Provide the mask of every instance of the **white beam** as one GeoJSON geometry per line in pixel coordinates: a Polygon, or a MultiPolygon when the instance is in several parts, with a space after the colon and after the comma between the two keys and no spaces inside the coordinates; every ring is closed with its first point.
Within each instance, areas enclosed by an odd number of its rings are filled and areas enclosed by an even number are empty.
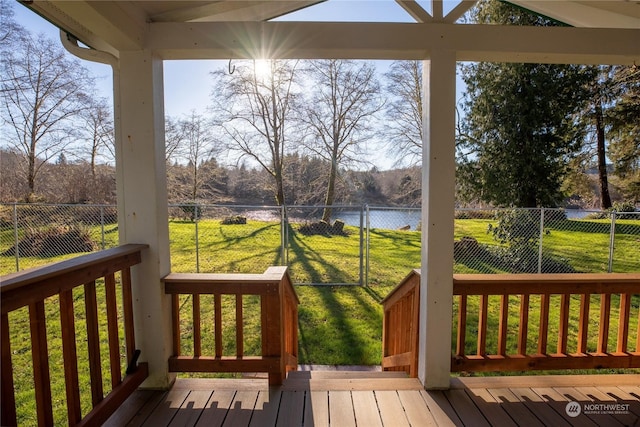
{"type": "Polygon", "coordinates": [[[422,208],[422,255],[421,262],[419,352],[418,377],[427,389],[449,389],[451,356],[451,328],[453,293],[453,259],[455,172],[455,120],[456,66],[455,53],[451,51],[433,51],[429,61],[425,61],[423,68],[424,105],[423,112],[422,208]]]}
{"type": "Polygon", "coordinates": [[[233,23],[152,23],[150,29],[148,48],[157,52],[165,59],[286,58],[426,59],[434,49],[455,51],[457,61],[532,62],[546,63],[627,64],[640,63],[640,30],[557,27],[531,27],[487,25],[386,23],[257,22],[237,22],[233,23]]]}
{"type": "Polygon", "coordinates": [[[39,0],[25,4],[25,5],[57,26],[92,48],[107,52],[117,57],[119,50],[136,50],[142,48],[147,29],[144,16],[135,13],[136,9],[122,2],[60,1],[39,0]]]}
{"type": "Polygon", "coordinates": [[[169,373],[167,360],[172,350],[172,340],[170,299],[165,293],[160,279],[170,272],[165,147],[164,133],[163,68],[162,61],[147,50],[130,52],[121,52],[119,60],[119,78],[114,79],[115,118],[116,130],[116,179],[118,203],[118,219],[120,243],[143,243],[149,245],[149,249],[143,252],[142,263],[134,268],[133,274],[134,318],[136,340],[141,351],[141,360],[149,363],[149,377],[142,386],[150,388],[168,388],[173,378],[169,373]]]}
{"type": "Polygon", "coordinates": [[[511,2],[519,6],[570,25],[580,27],[623,28],[640,29],[640,6],[637,2],[614,0],[576,2],[571,1],[512,0],[511,2]]]}
{"type": "Polygon", "coordinates": [[[184,21],[209,22],[232,21],[260,21],[272,19],[279,17],[321,2],[326,0],[291,0],[281,1],[275,0],[267,2],[263,1],[229,1],[203,2],[188,6],[179,8],[151,16],[151,21],[156,22],[184,21]]]}
{"type": "Polygon", "coordinates": [[[433,17],[415,0],[396,0],[400,7],[402,7],[410,16],[416,20],[416,22],[422,23],[431,22],[433,17]]]}

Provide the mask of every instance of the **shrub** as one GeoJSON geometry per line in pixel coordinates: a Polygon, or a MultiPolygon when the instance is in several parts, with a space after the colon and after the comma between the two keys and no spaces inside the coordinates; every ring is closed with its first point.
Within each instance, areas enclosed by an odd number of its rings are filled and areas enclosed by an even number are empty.
{"type": "MultiPolygon", "coordinates": [[[[18,251],[21,256],[54,257],[67,254],[85,252],[92,252],[97,249],[96,245],[91,238],[89,230],[81,224],[72,226],[60,225],[54,225],[41,229],[28,229],[23,239],[18,242],[18,251]]],[[[14,256],[16,253],[16,245],[2,253],[1,256],[14,256]]]]}
{"type": "Polygon", "coordinates": [[[245,224],[247,223],[247,219],[246,217],[237,215],[238,216],[233,216],[224,218],[221,222],[224,225],[241,224],[245,224]]]}

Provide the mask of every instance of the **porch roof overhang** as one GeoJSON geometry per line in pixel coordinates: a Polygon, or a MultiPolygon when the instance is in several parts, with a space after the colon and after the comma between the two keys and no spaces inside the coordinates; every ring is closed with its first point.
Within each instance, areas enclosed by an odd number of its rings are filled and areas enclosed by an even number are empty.
{"type": "Polygon", "coordinates": [[[458,61],[501,61],[518,62],[631,64],[640,62],[640,3],[623,0],[593,1],[552,1],[518,0],[511,2],[573,26],[553,28],[458,24],[453,22],[475,2],[465,1],[448,13],[442,13],[442,0],[433,0],[433,14],[427,13],[415,0],[396,0],[414,19],[416,23],[364,22],[295,22],[270,21],[275,18],[322,2],[315,0],[260,1],[101,1],[79,0],[73,1],[35,0],[24,4],[91,48],[119,57],[119,52],[150,49],[164,59],[294,58],[413,59],[427,59],[433,49],[453,50],[458,61]]]}

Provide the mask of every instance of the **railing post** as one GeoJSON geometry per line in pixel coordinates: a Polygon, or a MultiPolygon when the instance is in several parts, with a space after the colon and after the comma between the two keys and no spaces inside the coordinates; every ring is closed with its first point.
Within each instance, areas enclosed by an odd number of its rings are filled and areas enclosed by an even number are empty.
{"type": "Polygon", "coordinates": [[[614,251],[615,237],[616,215],[616,211],[612,211],[611,214],[610,238],[609,250],[608,271],[610,274],[613,270],[613,259],[614,251]]]}

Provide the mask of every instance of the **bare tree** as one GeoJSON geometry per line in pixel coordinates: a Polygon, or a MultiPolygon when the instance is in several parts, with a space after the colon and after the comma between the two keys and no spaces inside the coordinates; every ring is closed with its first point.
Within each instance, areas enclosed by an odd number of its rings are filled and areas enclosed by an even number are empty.
{"type": "Polygon", "coordinates": [[[298,61],[270,60],[261,62],[253,61],[237,62],[231,70],[220,70],[212,74],[217,79],[213,94],[216,120],[229,140],[229,150],[238,154],[240,159],[247,157],[258,163],[273,179],[274,184],[275,202],[281,206],[285,200],[285,195],[283,174],[285,153],[294,129],[295,121],[294,117],[297,94],[297,86],[296,82],[298,61]]]}
{"type": "Polygon", "coordinates": [[[330,222],[333,204],[336,196],[335,191],[336,181],[339,174],[339,166],[360,161],[361,144],[371,138],[374,133],[370,124],[375,114],[383,108],[384,103],[380,95],[380,86],[375,74],[375,68],[371,63],[348,60],[317,60],[310,63],[310,75],[312,83],[312,91],[306,113],[306,122],[311,130],[311,138],[308,148],[330,163],[325,201],[326,206],[323,212],[323,221],[330,222]]]}
{"type": "Polygon", "coordinates": [[[179,125],[183,139],[182,146],[178,149],[182,156],[187,162],[187,166],[189,170],[189,178],[190,184],[187,196],[194,201],[199,198],[204,181],[201,175],[201,166],[207,161],[215,157],[219,150],[215,143],[211,128],[204,117],[193,111],[187,119],[181,120],[179,125]]]}
{"type": "Polygon", "coordinates": [[[71,121],[88,108],[86,92],[92,85],[93,80],[83,66],[77,61],[68,59],[60,45],[42,35],[34,36],[28,34],[19,39],[19,43],[14,39],[9,39],[11,46],[3,50],[0,66],[2,77],[2,119],[11,131],[11,136],[7,135],[9,145],[25,155],[26,162],[24,173],[28,189],[25,199],[30,202],[35,196],[36,176],[44,163],[57,156],[76,139],[76,133],[71,121]]]}
{"type": "Polygon", "coordinates": [[[387,140],[387,145],[400,164],[407,166],[421,165],[423,127],[422,116],[423,112],[422,99],[422,61],[412,60],[410,61],[394,61],[391,65],[389,71],[384,75],[387,81],[386,88],[390,100],[386,109],[388,119],[385,123],[384,133],[387,140]]]}
{"type": "Polygon", "coordinates": [[[168,169],[177,161],[176,157],[178,154],[178,149],[182,143],[184,138],[180,124],[180,120],[166,115],[165,120],[165,155],[168,169]]]}
{"type": "Polygon", "coordinates": [[[91,97],[89,101],[89,108],[83,111],[80,117],[82,123],[83,133],[82,137],[88,142],[89,158],[89,163],[92,177],[96,178],[96,166],[99,160],[103,160],[103,164],[111,161],[115,162],[114,131],[114,126],[111,107],[105,98],[99,98],[91,97]]]}

